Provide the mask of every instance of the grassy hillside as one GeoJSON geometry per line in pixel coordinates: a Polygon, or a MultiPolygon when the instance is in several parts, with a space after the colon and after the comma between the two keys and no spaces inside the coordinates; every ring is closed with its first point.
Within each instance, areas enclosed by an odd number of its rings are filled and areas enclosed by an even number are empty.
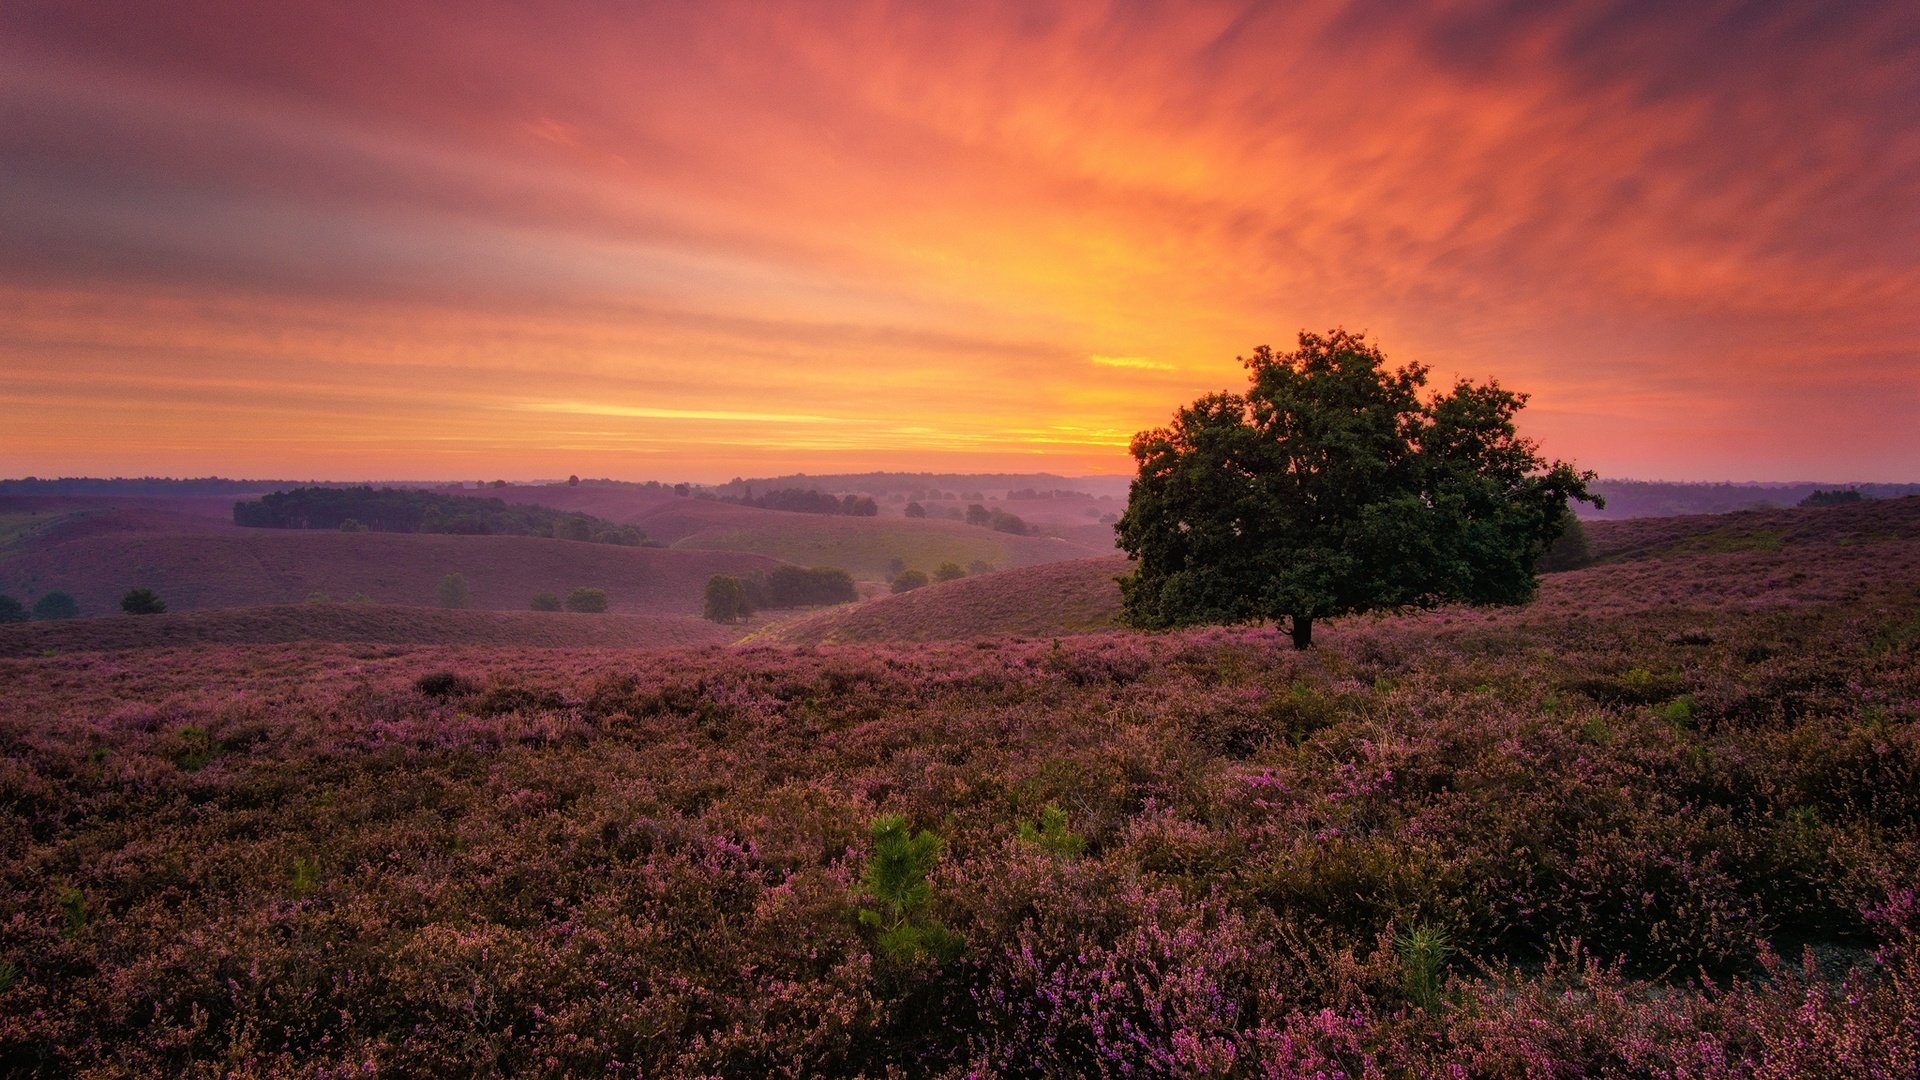
{"type": "Polygon", "coordinates": [[[1682,547],[1550,577],[1533,606],[1336,620],[1305,654],[1263,629],[888,645],[669,650],[222,644],[0,659],[0,1008],[0,1071],[50,1075],[315,1074],[353,1070],[425,1075],[982,1075],[1906,1077],[1920,1052],[1920,533],[1909,505],[1882,503],[1862,518],[1786,518],[1778,545],[1682,547]],[[907,841],[883,815],[926,833],[926,875],[898,870],[907,841]]]}
{"type": "Polygon", "coordinates": [[[889,561],[898,557],[910,568],[930,572],[947,560],[966,566],[977,560],[1005,568],[1092,557],[1108,553],[1054,537],[1014,536],[958,522],[885,518],[829,517],[781,513],[778,520],[738,527],[716,526],[699,531],[675,543],[676,548],[750,552],[801,565],[832,565],[848,570],[857,578],[874,581],[887,579],[889,561]]]}
{"type": "Polygon", "coordinates": [[[776,566],[772,560],[744,553],[625,548],[542,538],[257,530],[211,525],[192,532],[138,528],[150,519],[127,511],[68,520],[0,562],[0,592],[27,599],[58,588],[74,595],[86,615],[117,614],[119,598],[131,587],[153,587],[175,611],[297,603],[317,591],[339,601],[361,593],[378,603],[431,606],[437,584],[449,572],[466,576],[476,608],[524,611],[535,592],[565,593],[578,586],[605,588],[613,612],[644,614],[699,614],[705,580],[715,573],[744,574],[776,566]]]}
{"type": "Polygon", "coordinates": [[[748,639],[754,642],[804,645],[959,640],[998,636],[1047,637],[1114,628],[1121,600],[1115,578],[1127,572],[1130,564],[1123,556],[1051,563],[935,584],[903,594],[882,596],[865,603],[829,608],[772,626],[748,639]]]}
{"type": "Polygon", "coordinates": [[[278,644],[296,642],[475,645],[551,648],[605,647],[636,648],[692,647],[729,644],[735,632],[690,616],[552,613],[525,611],[457,611],[364,604],[301,604],[134,617],[125,616],[0,625],[0,656],[37,656],[47,653],[141,649],[204,644],[278,644]]]}

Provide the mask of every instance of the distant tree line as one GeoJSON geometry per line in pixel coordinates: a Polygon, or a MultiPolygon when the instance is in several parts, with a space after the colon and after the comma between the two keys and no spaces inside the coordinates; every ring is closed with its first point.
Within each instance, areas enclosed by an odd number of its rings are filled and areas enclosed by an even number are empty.
{"type": "Polygon", "coordinates": [[[359,486],[343,488],[301,487],[234,504],[233,519],[237,525],[261,528],[367,530],[402,533],[541,536],[623,546],[641,546],[647,542],[641,530],[589,515],[538,506],[507,503],[497,498],[455,495],[423,490],[359,486]]]}
{"type": "Polygon", "coordinates": [[[743,495],[724,498],[720,500],[766,509],[826,515],[857,516],[877,516],[878,507],[873,498],[851,494],[841,497],[813,489],[800,489],[792,488],[775,490],[756,497],[748,487],[743,495]]]}
{"type": "Polygon", "coordinates": [[[1801,507],[1814,508],[1835,506],[1864,501],[1866,497],[1858,488],[1843,488],[1831,490],[1816,490],[1797,503],[1801,507]]]}

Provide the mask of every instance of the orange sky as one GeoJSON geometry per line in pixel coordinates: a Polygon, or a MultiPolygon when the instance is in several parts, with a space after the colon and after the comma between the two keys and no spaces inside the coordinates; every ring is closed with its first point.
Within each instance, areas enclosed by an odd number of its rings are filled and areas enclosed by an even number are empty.
{"type": "Polygon", "coordinates": [[[1390,357],[1531,392],[1524,424],[1549,453],[1612,476],[1678,479],[1920,480],[1920,10],[1911,3],[1518,3],[1205,3],[641,4],[105,2],[9,0],[0,19],[0,474],[197,474],[292,477],[685,478],[883,468],[1128,473],[1127,438],[1202,392],[1244,385],[1235,356],[1336,325],[1368,329],[1390,357]]]}

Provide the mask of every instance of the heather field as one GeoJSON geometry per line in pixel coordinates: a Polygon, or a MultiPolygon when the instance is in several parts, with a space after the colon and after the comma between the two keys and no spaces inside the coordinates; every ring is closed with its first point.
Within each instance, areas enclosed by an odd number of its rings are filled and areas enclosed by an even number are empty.
{"type": "Polygon", "coordinates": [[[40,653],[0,660],[0,1070],[19,1075],[923,1075],[1908,1077],[1920,1058],[1920,499],[1706,526],[1781,530],[1778,543],[1637,544],[1641,557],[1550,577],[1530,608],[1340,620],[1305,654],[1268,629],[842,647],[534,648],[314,642],[40,653]]]}

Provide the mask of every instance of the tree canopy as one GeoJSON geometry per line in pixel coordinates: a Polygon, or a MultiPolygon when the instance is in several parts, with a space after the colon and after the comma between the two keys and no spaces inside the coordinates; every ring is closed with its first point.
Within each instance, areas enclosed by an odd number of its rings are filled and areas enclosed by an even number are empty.
{"type": "Polygon", "coordinates": [[[1169,427],[1140,432],[1130,446],[1140,469],[1116,531],[1136,569],[1121,581],[1126,619],[1143,628],[1285,619],[1297,647],[1308,647],[1314,619],[1382,608],[1525,602],[1535,593],[1535,563],[1564,527],[1570,498],[1599,503],[1586,489],[1593,476],[1541,458],[1534,443],[1517,435],[1514,420],[1527,398],[1493,384],[1458,383],[1448,392],[1423,396],[1429,370],[1417,363],[1389,370],[1384,355],[1362,335],[1337,329],[1325,337],[1302,331],[1297,351],[1279,355],[1264,345],[1243,361],[1251,378],[1247,392],[1208,394],[1178,411],[1169,427]]]}

